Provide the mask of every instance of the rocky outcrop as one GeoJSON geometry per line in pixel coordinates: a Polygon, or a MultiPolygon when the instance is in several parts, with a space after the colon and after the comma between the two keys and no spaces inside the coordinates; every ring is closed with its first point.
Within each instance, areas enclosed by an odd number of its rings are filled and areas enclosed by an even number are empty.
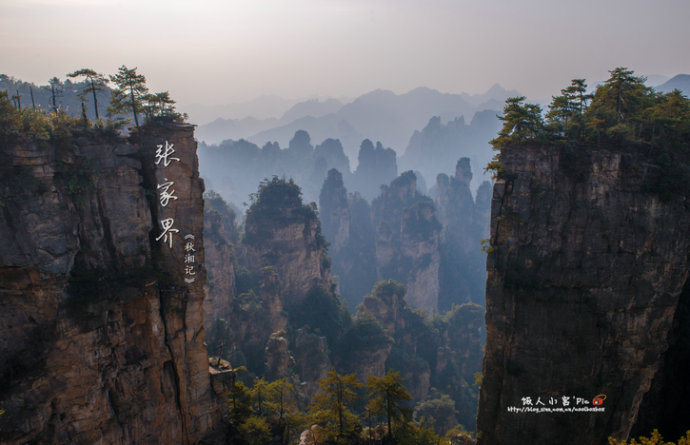
{"type": "Polygon", "coordinates": [[[420,313],[410,308],[406,302],[404,285],[389,281],[378,283],[363,301],[348,342],[365,352],[364,357],[358,357],[359,365],[350,367],[354,372],[362,368],[375,372],[383,356],[383,368],[398,370],[404,378],[406,387],[417,403],[435,397],[436,391],[449,395],[454,403],[453,411],[460,423],[470,428],[476,419],[477,389],[473,384],[475,375],[481,369],[483,326],[482,320],[483,308],[473,303],[455,307],[442,317],[438,317],[432,326],[420,313]],[[375,327],[368,322],[369,316],[383,332],[377,333],[375,327]]]}
{"type": "Polygon", "coordinates": [[[478,229],[480,234],[484,237],[490,233],[490,216],[492,192],[492,184],[488,181],[484,181],[477,190],[475,198],[474,219],[475,225],[478,229]]]}
{"type": "MultiPolygon", "coordinates": [[[[288,320],[285,313],[280,291],[280,278],[272,268],[265,268],[249,278],[257,282],[256,289],[242,289],[229,307],[222,309],[227,312],[226,318],[209,320],[210,329],[209,334],[209,349],[212,353],[220,355],[230,361],[233,367],[244,366],[257,373],[263,374],[266,364],[266,348],[270,338],[273,333],[286,329],[288,320]]],[[[246,280],[250,274],[245,268],[242,272],[242,280],[246,280]]],[[[211,265],[211,268],[222,268],[222,265],[211,265]]]]}
{"type": "MultiPolygon", "coordinates": [[[[452,175],[455,164],[460,157],[468,157],[473,165],[483,167],[489,162],[492,155],[488,143],[496,134],[500,128],[501,121],[496,117],[497,111],[486,110],[476,113],[469,124],[465,123],[464,117],[460,117],[443,122],[439,116],[432,117],[421,131],[415,131],[412,135],[406,148],[399,160],[400,170],[413,169],[420,172],[424,179],[432,183],[434,179],[440,173],[452,175]]],[[[472,190],[476,189],[480,181],[480,174],[472,185],[472,190]]]]}
{"type": "Polygon", "coordinates": [[[402,230],[399,254],[403,263],[399,267],[400,276],[408,276],[406,284],[408,289],[407,300],[410,305],[417,308],[425,308],[432,312],[438,311],[439,277],[440,255],[439,251],[440,235],[440,225],[434,216],[435,210],[433,204],[429,202],[416,204],[404,211],[402,222],[402,230]],[[409,260],[411,267],[406,267],[409,260]]]}
{"type": "Polygon", "coordinates": [[[2,202],[0,209],[0,233],[5,241],[0,249],[0,292],[2,296],[0,355],[0,405],[6,412],[0,419],[0,441],[7,444],[40,443],[196,443],[209,433],[220,418],[220,406],[215,403],[210,385],[202,313],[204,275],[202,208],[203,182],[199,179],[192,125],[168,124],[144,128],[129,139],[86,133],[72,136],[65,132],[48,141],[34,141],[19,137],[0,147],[2,202]],[[170,191],[165,207],[160,192],[170,191]]]}
{"type": "Polygon", "coordinates": [[[259,197],[248,211],[245,226],[245,236],[243,242],[243,260],[250,271],[254,273],[267,267],[275,272],[279,280],[278,288],[283,306],[289,306],[302,303],[313,288],[318,287],[325,289],[330,289],[330,282],[326,248],[326,242],[322,235],[319,221],[314,206],[302,204],[299,187],[293,181],[285,182],[275,177],[272,181],[266,183],[260,187],[259,197]]]}
{"type": "Polygon", "coordinates": [[[324,235],[330,242],[329,250],[333,254],[340,252],[345,246],[350,236],[350,210],[348,204],[347,192],[344,186],[342,175],[337,169],[332,169],[328,171],[326,179],[323,183],[319,198],[319,215],[323,230],[324,235]]]}
{"type": "MultiPolygon", "coordinates": [[[[205,288],[206,296],[204,303],[204,317],[207,333],[211,329],[213,322],[217,320],[230,320],[236,292],[233,246],[225,232],[225,224],[232,224],[232,221],[225,221],[220,211],[205,209],[204,216],[204,250],[207,264],[214,265],[208,268],[208,280],[205,288]]],[[[221,205],[225,204],[221,199],[221,205]]],[[[216,352],[211,350],[212,354],[216,352]]]]}
{"type": "Polygon", "coordinates": [[[372,217],[376,232],[376,252],[377,274],[380,279],[392,279],[406,284],[408,288],[407,297],[409,305],[434,311],[438,308],[439,285],[438,276],[440,260],[439,248],[441,227],[435,216],[435,210],[432,200],[418,193],[416,189],[416,178],[413,172],[409,171],[392,181],[390,186],[381,187],[381,195],[372,202],[372,217]]]}
{"type": "Polygon", "coordinates": [[[688,335],[680,326],[687,325],[689,228],[690,220],[686,195],[674,195],[664,201],[648,187],[649,177],[658,176],[659,167],[651,163],[649,148],[631,146],[620,149],[572,149],[533,145],[506,146],[499,157],[503,170],[494,187],[487,286],[487,340],[478,418],[478,444],[570,443],[576,436],[578,443],[605,444],[608,436],[624,440],[640,424],[658,421],[654,426],[673,425],[677,428],[690,428],[687,411],[664,408],[687,406],[688,387],[682,366],[688,362],[687,344],[679,345],[688,335]],[[542,413],[510,412],[511,407],[570,407],[592,409],[595,396],[606,395],[598,412],[574,413],[542,413]]]}
{"type": "Polygon", "coordinates": [[[358,192],[348,195],[343,182],[343,177],[338,170],[332,169],[323,183],[320,194],[319,205],[319,216],[322,224],[324,235],[329,242],[329,250],[332,260],[332,268],[337,278],[338,290],[352,311],[369,291],[376,281],[375,249],[374,232],[371,220],[371,210],[369,205],[358,192]]]}
{"type": "MultiPolygon", "coordinates": [[[[209,293],[214,297],[215,308],[208,313],[217,318],[209,319],[209,348],[229,361],[233,367],[246,366],[249,375],[265,377],[272,380],[297,374],[300,382],[307,382],[307,389],[318,390],[317,380],[323,377],[330,366],[328,343],[340,335],[345,321],[340,319],[342,310],[329,275],[329,259],[314,206],[302,204],[300,189],[295,183],[275,178],[262,183],[247,214],[244,238],[233,246],[216,229],[221,229],[209,214],[207,233],[210,263],[209,293]],[[235,252],[234,267],[224,263],[222,252],[235,252]],[[232,273],[234,286],[225,285],[228,273],[232,273]]],[[[221,209],[223,203],[216,204],[221,209]]]]}
{"type": "Polygon", "coordinates": [[[291,355],[288,348],[288,340],[285,331],[278,331],[271,334],[267,342],[266,349],[266,377],[269,381],[273,381],[289,375],[288,372],[289,368],[294,367],[294,360],[291,355]]]}
{"type": "Polygon", "coordinates": [[[319,207],[325,235],[329,242],[334,274],[338,277],[339,290],[353,310],[377,280],[393,279],[407,284],[410,305],[434,311],[448,311],[455,304],[470,302],[484,303],[485,255],[481,250],[481,240],[488,237],[491,186],[487,181],[478,189],[476,203],[470,190],[472,175],[468,158],[461,158],[457,163],[455,176],[438,175],[437,182],[431,191],[434,201],[420,193],[416,173],[407,171],[386,186],[382,186],[380,196],[375,199],[370,207],[358,193],[347,195],[341,176],[336,170],[332,170],[322,187],[319,207]]]}
{"type": "Polygon", "coordinates": [[[397,176],[397,169],[396,152],[390,148],[385,148],[379,141],[375,146],[369,139],[365,139],[361,144],[358,156],[358,165],[352,176],[352,183],[348,185],[349,190],[360,192],[362,196],[370,200],[374,199],[377,194],[380,187],[386,184],[397,176]]]}
{"type": "Polygon", "coordinates": [[[471,195],[470,184],[473,176],[469,158],[460,158],[456,164],[455,175],[450,177],[444,174],[439,174],[432,192],[439,219],[443,226],[441,249],[441,264],[439,276],[440,286],[439,309],[449,310],[453,304],[459,304],[470,301],[481,304],[484,302],[485,268],[485,256],[481,249],[481,240],[489,237],[490,185],[486,180],[478,189],[476,199],[471,195]]]}

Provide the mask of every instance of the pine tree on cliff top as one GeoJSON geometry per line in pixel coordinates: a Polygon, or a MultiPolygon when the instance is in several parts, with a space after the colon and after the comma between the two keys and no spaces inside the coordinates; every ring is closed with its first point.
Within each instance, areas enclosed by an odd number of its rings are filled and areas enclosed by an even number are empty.
{"type": "Polygon", "coordinates": [[[102,90],[108,82],[107,78],[102,74],[88,68],[83,68],[66,75],[71,78],[84,77],[88,85],[81,93],[86,94],[91,93],[93,98],[95,115],[97,120],[100,119],[97,96],[97,92],[102,90]]]}
{"type": "Polygon", "coordinates": [[[110,106],[108,110],[112,114],[117,114],[131,111],[134,118],[135,126],[139,128],[138,114],[144,112],[144,106],[148,91],[145,76],[136,73],[136,67],[130,70],[124,65],[118,69],[118,73],[109,78],[118,86],[112,93],[110,106]]]}
{"type": "Polygon", "coordinates": [[[497,149],[509,144],[532,139],[538,139],[544,135],[544,124],[539,105],[534,104],[524,103],[525,96],[507,98],[503,116],[499,116],[499,120],[503,121],[503,125],[497,137],[489,142],[497,149]]]}

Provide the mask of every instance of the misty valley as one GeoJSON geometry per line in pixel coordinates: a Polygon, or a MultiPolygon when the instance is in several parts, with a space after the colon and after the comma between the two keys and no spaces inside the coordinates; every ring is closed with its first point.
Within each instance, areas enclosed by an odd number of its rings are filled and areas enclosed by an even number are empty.
{"type": "Polygon", "coordinates": [[[690,204],[690,77],[681,75],[653,88],[628,68],[612,68],[609,79],[593,87],[576,78],[544,107],[497,85],[482,95],[447,94],[421,87],[401,96],[381,89],[349,101],[308,101],[294,105],[280,119],[218,120],[196,127],[178,110],[168,92],[150,93],[144,76],[123,65],[112,77],[85,68],[41,86],[0,75],[0,231],[5,242],[0,249],[0,442],[10,444],[108,443],[259,444],[592,444],[675,443],[690,443],[690,281],[690,204]]]}

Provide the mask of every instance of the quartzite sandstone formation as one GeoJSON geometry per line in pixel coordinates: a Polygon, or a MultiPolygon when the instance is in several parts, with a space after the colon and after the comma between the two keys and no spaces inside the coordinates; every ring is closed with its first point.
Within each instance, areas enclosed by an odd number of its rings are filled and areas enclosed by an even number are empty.
{"type": "MultiPolygon", "coordinates": [[[[499,159],[504,170],[494,187],[487,286],[487,342],[478,418],[479,444],[548,444],[563,443],[606,444],[608,435],[621,439],[648,427],[690,428],[687,371],[688,357],[687,332],[690,291],[687,283],[690,216],[686,197],[677,195],[665,201],[649,191],[648,179],[655,174],[648,148],[570,150],[547,146],[521,145],[504,148],[499,159]],[[594,397],[604,393],[603,412],[553,413],[511,413],[508,407],[564,407],[564,396],[572,407],[591,408],[594,397]]],[[[670,438],[678,432],[667,429],[664,435],[670,438]]]]}
{"type": "Polygon", "coordinates": [[[376,253],[377,273],[379,279],[393,279],[407,285],[407,302],[413,307],[426,309],[432,312],[438,309],[439,284],[438,277],[440,262],[440,254],[439,249],[441,226],[435,216],[435,208],[431,199],[420,194],[416,188],[416,175],[411,171],[407,171],[391,182],[389,186],[381,186],[381,195],[372,202],[372,217],[376,230],[376,253]]]}
{"type": "Polygon", "coordinates": [[[249,270],[254,273],[268,270],[275,271],[279,281],[278,287],[281,301],[284,307],[302,303],[313,288],[318,287],[330,289],[329,265],[327,261],[326,242],[321,233],[320,225],[315,208],[308,204],[302,204],[299,188],[294,182],[283,183],[275,176],[273,181],[265,184],[264,194],[260,191],[258,201],[252,205],[247,214],[245,226],[245,235],[242,246],[244,260],[249,270]]]}
{"type": "Polygon", "coordinates": [[[455,175],[451,177],[444,174],[438,174],[433,192],[434,201],[438,214],[438,218],[443,226],[441,249],[441,266],[439,272],[440,289],[439,302],[439,310],[448,310],[455,304],[471,301],[481,304],[484,302],[485,270],[486,256],[481,250],[481,240],[488,238],[489,228],[490,196],[490,184],[487,180],[480,185],[474,200],[470,188],[472,176],[469,158],[460,158],[456,165],[455,175]]]}
{"type": "Polygon", "coordinates": [[[110,444],[151,443],[195,443],[207,436],[220,417],[220,406],[214,402],[208,369],[202,317],[203,285],[203,183],[199,177],[192,125],[168,124],[146,127],[129,138],[107,137],[92,133],[36,142],[19,138],[0,147],[2,200],[0,208],[0,232],[3,242],[0,252],[0,324],[3,333],[0,343],[0,407],[6,411],[0,418],[0,442],[7,444],[41,443],[110,444]],[[172,238],[160,237],[166,227],[172,238]]]}

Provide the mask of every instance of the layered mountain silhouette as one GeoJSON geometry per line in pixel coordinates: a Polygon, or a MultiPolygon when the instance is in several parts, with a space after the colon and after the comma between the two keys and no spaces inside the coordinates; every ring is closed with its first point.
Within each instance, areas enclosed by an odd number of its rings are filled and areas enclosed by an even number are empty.
{"type": "Polygon", "coordinates": [[[335,99],[306,101],[296,104],[279,119],[219,119],[198,129],[198,138],[209,144],[219,143],[223,140],[244,138],[259,145],[275,141],[285,147],[297,130],[306,130],[315,141],[333,137],[340,140],[347,155],[352,159],[356,157],[361,141],[366,138],[378,141],[402,154],[414,131],[425,127],[431,117],[437,116],[445,122],[463,116],[470,121],[476,112],[483,110],[501,110],[505,99],[510,96],[518,95],[517,91],[509,91],[496,84],[485,93],[476,95],[443,93],[429,88],[418,88],[404,94],[397,94],[388,90],[376,90],[361,96],[344,105],[335,99]]]}

